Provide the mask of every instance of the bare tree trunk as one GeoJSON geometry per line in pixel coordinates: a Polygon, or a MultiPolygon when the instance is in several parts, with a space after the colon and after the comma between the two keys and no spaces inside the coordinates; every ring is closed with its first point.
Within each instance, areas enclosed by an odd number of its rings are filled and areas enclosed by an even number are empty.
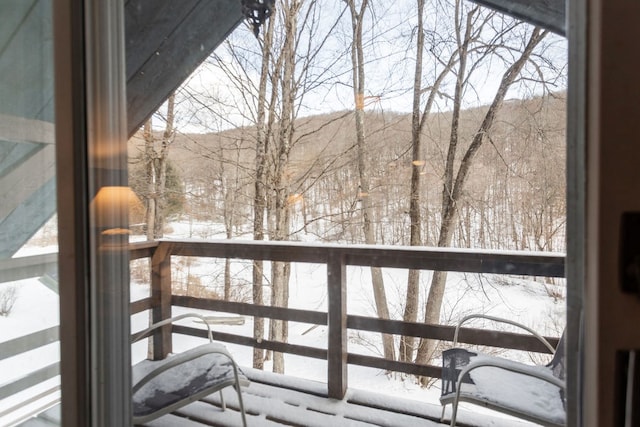
{"type": "Polygon", "coordinates": [[[143,133],[145,144],[145,152],[144,156],[147,182],[147,199],[146,222],[146,230],[147,240],[154,240],[156,209],[156,175],[155,160],[154,139],[152,131],[152,119],[150,118],[144,123],[143,133]]]}
{"type": "MultiPolygon", "coordinates": [[[[224,274],[224,301],[231,301],[231,260],[228,258],[225,259],[224,274]]],[[[225,216],[226,234],[226,238],[230,240],[233,236],[232,229],[232,221],[229,220],[229,215],[226,211],[226,206],[225,208],[225,216]]]]}
{"type": "MultiPolygon", "coordinates": [[[[287,172],[294,131],[294,107],[296,90],[294,78],[295,64],[295,46],[298,26],[297,17],[302,4],[302,0],[289,0],[283,8],[285,31],[285,37],[281,52],[283,69],[281,83],[281,115],[280,126],[276,143],[277,153],[275,160],[275,175],[274,179],[275,197],[274,211],[275,227],[272,234],[272,240],[287,240],[290,232],[290,210],[289,202],[290,189],[289,176],[287,172]]],[[[288,307],[288,294],[290,266],[286,263],[278,262],[272,262],[272,305],[283,307],[288,307]]],[[[275,319],[271,321],[272,327],[272,340],[286,342],[287,322],[275,319]]],[[[282,353],[274,352],[273,357],[273,372],[284,373],[284,357],[282,353]]]]}
{"type": "MultiPolygon", "coordinates": [[[[424,34],[424,0],[418,0],[418,22],[416,42],[416,65],[414,77],[412,118],[412,164],[413,162],[410,193],[410,245],[417,246],[422,244],[422,233],[421,226],[423,222],[420,211],[421,195],[420,169],[423,163],[422,154],[422,132],[437,95],[446,76],[450,73],[458,58],[458,51],[452,53],[428,91],[428,95],[424,108],[420,114],[421,94],[426,91],[422,87],[422,78],[423,56],[425,47],[424,34]]],[[[407,290],[403,320],[410,322],[417,321],[419,297],[419,270],[410,270],[408,275],[407,290]]],[[[405,361],[412,361],[416,338],[403,336],[400,342],[400,360],[405,361]]]]}
{"type": "MultiPolygon", "coordinates": [[[[169,146],[173,140],[174,132],[174,105],[175,95],[172,93],[168,99],[168,106],[165,126],[159,154],[155,149],[155,138],[153,134],[152,123],[151,117],[145,123],[143,129],[143,136],[145,144],[144,156],[147,184],[147,202],[146,219],[147,227],[146,232],[147,240],[154,240],[162,236],[162,232],[164,224],[164,215],[166,180],[166,172],[169,146]]],[[[153,340],[148,340],[148,358],[153,358],[153,340]]],[[[149,325],[153,322],[152,315],[150,312],[149,317],[149,325]]],[[[149,260],[149,267],[151,267],[151,260],[149,260]]]]}
{"type": "MultiPolygon", "coordinates": [[[[356,10],[355,0],[346,0],[351,12],[353,37],[352,50],[353,77],[354,87],[356,133],[358,158],[358,164],[360,188],[360,197],[363,219],[363,231],[366,244],[376,244],[372,224],[372,210],[369,195],[370,189],[369,176],[367,170],[367,166],[365,142],[364,109],[364,97],[365,79],[363,45],[362,35],[363,31],[362,24],[364,16],[368,6],[368,0],[362,0],[359,11],[356,10]]],[[[389,319],[389,312],[381,269],[372,267],[371,271],[373,290],[377,314],[381,319],[389,319]]],[[[391,360],[395,360],[395,349],[392,335],[384,334],[382,336],[384,357],[391,360]]]]}
{"type": "Polygon", "coordinates": [[[152,240],[163,236],[163,232],[166,201],[166,184],[168,153],[170,144],[174,141],[174,116],[175,94],[171,94],[168,99],[167,104],[167,112],[163,136],[160,142],[160,150],[157,152],[155,146],[156,140],[153,134],[152,123],[151,118],[145,122],[143,129],[143,137],[145,142],[144,159],[146,172],[147,188],[147,209],[146,213],[147,233],[147,239],[152,240]]]}
{"type": "MultiPolygon", "coordinates": [[[[271,305],[279,307],[288,307],[288,287],[290,276],[290,263],[280,262],[272,262],[272,284],[278,283],[285,286],[272,286],[272,298],[271,305]]],[[[272,319],[270,325],[270,339],[279,342],[286,342],[288,337],[288,326],[286,321],[272,319]]],[[[277,352],[273,352],[273,372],[280,373],[285,373],[284,357],[283,353],[277,352]]]]}
{"type": "Polygon", "coordinates": [[[154,229],[154,237],[159,238],[163,236],[165,219],[166,197],[166,180],[167,172],[168,150],[175,137],[174,126],[175,93],[172,93],[167,100],[167,111],[165,127],[161,143],[160,152],[157,158],[157,162],[156,166],[157,170],[156,174],[158,178],[156,188],[156,203],[154,229]]]}
{"type": "MultiPolygon", "coordinates": [[[[264,240],[264,218],[266,206],[266,191],[265,187],[266,175],[266,165],[267,133],[265,128],[266,122],[266,104],[267,82],[269,78],[269,67],[274,28],[274,19],[269,19],[262,45],[262,60],[258,94],[256,149],[256,160],[253,231],[254,240],[264,240]]],[[[252,278],[253,286],[252,290],[253,304],[260,305],[264,304],[263,288],[264,262],[256,260],[253,264],[252,278]]],[[[254,317],[253,333],[255,340],[262,341],[264,334],[264,318],[254,317]]],[[[264,369],[264,350],[254,347],[253,354],[253,367],[257,369],[264,369]]]]}
{"type": "MultiPolygon", "coordinates": [[[[145,175],[147,180],[146,229],[146,234],[147,240],[154,240],[155,218],[155,184],[154,147],[153,149],[154,140],[152,132],[152,120],[150,117],[145,123],[143,129],[143,136],[145,143],[144,159],[145,163],[145,175]]],[[[154,356],[153,345],[153,340],[149,339],[147,347],[147,358],[152,360],[154,356]]],[[[153,324],[153,315],[151,309],[149,312],[149,325],[153,324]]],[[[148,263],[149,267],[149,271],[152,271],[152,261],[150,257],[148,263]]]]}
{"type": "MultiPolygon", "coordinates": [[[[457,212],[455,201],[453,197],[453,183],[454,167],[458,144],[458,128],[465,80],[469,46],[471,42],[473,17],[477,12],[477,8],[467,13],[464,31],[460,22],[461,12],[461,2],[457,0],[455,13],[457,49],[459,61],[455,88],[450,137],[445,167],[445,174],[442,194],[441,223],[438,241],[438,247],[450,246],[453,230],[453,223],[457,212]]],[[[440,321],[441,307],[444,296],[447,272],[435,271],[432,278],[425,309],[425,323],[438,324],[440,321]]],[[[416,363],[426,364],[433,358],[437,341],[421,339],[416,357],[416,363]]],[[[425,386],[428,378],[422,378],[422,382],[425,386]]]]}
{"type": "MultiPolygon", "coordinates": [[[[230,182],[230,179],[225,179],[226,174],[225,171],[225,161],[224,157],[220,159],[220,181],[228,184],[222,186],[224,201],[223,211],[225,228],[225,237],[230,240],[233,236],[233,229],[236,222],[236,216],[238,208],[238,191],[240,188],[240,169],[241,167],[240,154],[242,147],[243,138],[235,139],[234,155],[235,168],[233,170],[233,183],[230,182]]],[[[225,259],[224,288],[224,300],[231,301],[231,259],[225,259]]]]}
{"type": "MultiPolygon", "coordinates": [[[[410,203],[409,207],[410,227],[410,246],[421,246],[421,238],[420,187],[420,171],[424,161],[422,157],[420,115],[420,111],[422,84],[422,67],[424,44],[424,26],[423,22],[424,0],[418,0],[418,19],[416,49],[416,60],[414,78],[412,120],[412,170],[410,186],[410,203]]],[[[417,322],[418,311],[420,271],[411,269],[408,274],[405,308],[403,318],[404,322],[417,322]]],[[[413,358],[415,338],[408,336],[402,336],[400,340],[399,361],[410,362],[413,358]]]]}

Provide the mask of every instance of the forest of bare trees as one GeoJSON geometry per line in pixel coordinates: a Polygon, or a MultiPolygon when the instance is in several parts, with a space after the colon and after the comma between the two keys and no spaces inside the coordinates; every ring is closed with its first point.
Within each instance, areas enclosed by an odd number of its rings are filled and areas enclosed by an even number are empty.
{"type": "MultiPolygon", "coordinates": [[[[185,200],[175,215],[223,225],[225,238],[249,236],[256,240],[309,240],[327,242],[549,251],[565,251],[565,126],[564,59],[562,42],[546,32],[461,0],[403,2],[394,12],[395,22],[384,21],[392,13],[389,4],[372,0],[336,0],[332,6],[312,0],[280,0],[256,37],[251,29],[240,29],[203,65],[200,72],[172,98],[164,130],[158,130],[158,141],[168,141],[157,155],[148,151],[153,132],[149,127],[131,144],[144,154],[142,164],[165,159],[165,170],[147,167],[147,181],[166,183],[166,161],[175,168],[185,200]],[[179,129],[191,120],[199,133],[179,129]]],[[[405,321],[440,322],[446,272],[435,272],[429,281],[421,280],[419,270],[409,272],[402,315],[405,321]]],[[[275,262],[266,270],[261,262],[253,262],[252,302],[287,307],[290,265],[275,262]]],[[[433,356],[434,343],[383,336],[382,351],[386,358],[425,363],[433,356]]],[[[268,325],[255,318],[253,335],[286,342],[287,323],[275,320],[268,325]]],[[[390,317],[381,273],[371,269],[376,315],[390,317]]],[[[283,356],[255,350],[253,366],[261,369],[265,358],[273,358],[273,370],[284,373],[283,356]]],[[[166,202],[160,197],[166,189],[150,188],[145,206],[161,211],[166,202]]],[[[224,297],[230,298],[230,271],[226,268],[224,297]]],[[[147,220],[161,225],[165,219],[150,215],[147,220]]]]}
{"type": "MultiPolygon", "coordinates": [[[[459,204],[461,212],[451,245],[455,247],[497,249],[564,251],[564,164],[565,158],[564,93],[525,100],[512,100],[507,102],[492,133],[491,142],[480,151],[467,190],[459,204]]],[[[292,226],[288,240],[310,240],[361,243],[361,222],[357,214],[362,193],[359,188],[358,173],[352,135],[353,118],[343,112],[299,119],[300,130],[323,128],[303,138],[291,154],[292,188],[290,211],[292,226]]],[[[380,244],[410,245],[408,199],[411,174],[415,169],[422,176],[421,239],[424,246],[436,246],[442,166],[439,162],[448,132],[449,113],[432,114],[430,127],[422,136],[431,142],[425,152],[425,161],[414,164],[409,151],[411,116],[407,114],[373,112],[364,114],[371,132],[370,141],[372,186],[369,196],[372,200],[374,233],[380,244]],[[389,140],[405,142],[397,145],[389,144],[389,140]]],[[[183,185],[186,197],[181,214],[202,221],[213,221],[227,226],[231,237],[251,235],[254,184],[253,149],[244,129],[235,129],[215,134],[178,134],[168,156],[183,185]]],[[[462,111],[463,121],[471,126],[482,112],[482,108],[462,111]]]]}

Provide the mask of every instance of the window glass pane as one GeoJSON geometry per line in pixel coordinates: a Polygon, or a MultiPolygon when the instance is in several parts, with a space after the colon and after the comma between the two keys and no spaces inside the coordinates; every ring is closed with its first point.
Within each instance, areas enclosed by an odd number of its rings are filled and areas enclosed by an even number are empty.
{"type": "Polygon", "coordinates": [[[59,309],[57,263],[57,231],[56,210],[53,70],[51,2],[47,0],[8,0],[0,4],[0,120],[0,425],[12,425],[47,410],[50,422],[59,424],[59,413],[56,405],[60,397],[58,324],[59,326],[59,309]]]}
{"type": "MultiPolygon", "coordinates": [[[[205,315],[241,365],[326,382],[331,396],[344,374],[350,388],[367,388],[439,406],[439,395],[427,389],[441,373],[441,351],[453,345],[454,326],[469,314],[490,314],[528,325],[557,343],[566,323],[566,284],[563,276],[566,245],[566,39],[513,17],[469,2],[389,2],[385,5],[354,1],[290,2],[274,0],[276,11],[261,27],[240,25],[209,53],[211,32],[197,36],[203,61],[197,68],[180,56],[191,43],[178,29],[154,26],[164,45],[128,56],[129,96],[143,98],[143,82],[161,75],[174,85],[154,92],[165,103],[146,121],[131,118],[150,109],[130,110],[129,183],[142,204],[130,208],[131,238],[137,250],[131,273],[131,296],[135,306],[132,328],[135,333],[154,321],[193,310],[205,315]],[[178,76],[192,74],[180,87],[178,76]],[[161,61],[171,58],[171,68],[161,61]]],[[[466,324],[482,339],[460,338],[460,342],[519,362],[542,365],[551,358],[532,341],[519,347],[508,340],[517,327],[475,318],[466,324]],[[484,329],[497,329],[495,341],[484,329]]],[[[164,347],[182,350],[203,341],[203,321],[182,322],[164,347]]],[[[134,363],[149,356],[151,346],[141,341],[133,350],[134,363]]],[[[142,37],[128,23],[127,46],[142,37]]],[[[127,7],[127,17],[141,20],[146,11],[127,7]]],[[[258,2],[243,2],[246,10],[258,2]]]]}

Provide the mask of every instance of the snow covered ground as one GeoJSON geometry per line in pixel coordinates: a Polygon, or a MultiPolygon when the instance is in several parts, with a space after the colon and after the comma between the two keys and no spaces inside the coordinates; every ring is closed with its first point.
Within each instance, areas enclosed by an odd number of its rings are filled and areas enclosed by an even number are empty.
{"type": "MultiPolygon", "coordinates": [[[[564,286],[517,278],[471,274],[449,273],[442,322],[453,323],[468,313],[481,313],[504,317],[523,323],[546,335],[558,336],[564,327],[565,317],[564,286]]],[[[58,325],[58,295],[35,278],[12,283],[18,286],[18,299],[10,316],[0,318],[0,342],[58,325]]],[[[419,387],[412,378],[399,374],[389,375],[379,370],[349,365],[349,388],[363,390],[372,390],[397,397],[438,405],[439,383],[427,389],[419,387]]],[[[292,265],[289,307],[311,310],[326,311],[327,298],[325,266],[297,263],[292,265]]],[[[26,374],[59,359],[59,345],[55,343],[26,353],[0,361],[0,386],[12,382],[26,374]]],[[[197,277],[197,283],[214,292],[221,292],[221,277],[222,260],[203,259],[179,260],[174,261],[177,270],[173,280],[197,277]]],[[[364,268],[348,267],[347,272],[348,313],[373,316],[374,310],[369,271],[364,268]]],[[[285,369],[288,376],[326,383],[327,371],[326,362],[314,359],[285,355],[285,369]]],[[[291,322],[289,332],[289,342],[297,344],[322,348],[327,346],[327,327],[291,322]]],[[[392,318],[401,319],[403,290],[406,285],[406,270],[383,269],[392,318]]],[[[169,238],[218,238],[210,224],[172,223],[169,238]]],[[[349,352],[379,355],[381,347],[378,334],[349,332],[349,352]]],[[[0,425],[7,425],[7,419],[2,411],[55,384],[56,378],[46,384],[0,401],[0,425]]],[[[144,268],[133,266],[132,270],[131,299],[134,301],[149,295],[149,286],[140,279],[144,276],[144,268]]],[[[232,266],[234,284],[240,289],[249,282],[251,271],[247,262],[237,261],[232,266]]],[[[217,325],[214,330],[248,336],[252,335],[252,318],[246,318],[244,325],[217,325]]],[[[252,351],[248,348],[229,344],[227,346],[241,366],[251,366],[252,351]]],[[[510,351],[509,357],[529,363],[547,362],[543,356],[510,351]]],[[[143,329],[149,320],[147,312],[132,316],[132,333],[143,329]]],[[[174,335],[174,349],[178,351],[193,345],[196,338],[174,335]]],[[[145,357],[146,349],[144,342],[133,345],[132,358],[134,363],[145,357]]],[[[21,251],[20,256],[57,250],[54,247],[30,246],[21,251]]],[[[430,273],[425,271],[421,276],[422,288],[425,295],[430,273]]],[[[487,321],[478,321],[469,325],[491,327],[487,321]]],[[[187,310],[176,307],[173,314],[181,314],[187,310]]],[[[198,325],[186,318],[183,323],[192,326],[198,325]]],[[[472,411],[488,413],[477,407],[473,407],[472,411]]],[[[0,284],[0,291],[10,283],[0,284]]],[[[268,361],[265,370],[272,368],[268,361]]]]}

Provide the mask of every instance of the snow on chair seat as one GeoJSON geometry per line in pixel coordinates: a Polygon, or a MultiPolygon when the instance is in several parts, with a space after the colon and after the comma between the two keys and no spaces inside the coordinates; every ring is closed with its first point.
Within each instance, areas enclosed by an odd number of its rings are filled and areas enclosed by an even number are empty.
{"type": "MultiPolygon", "coordinates": [[[[173,354],[162,360],[157,361],[145,360],[132,366],[132,376],[133,424],[141,424],[176,410],[188,404],[229,386],[236,388],[243,425],[247,425],[240,387],[249,385],[249,381],[237,366],[232,357],[223,345],[213,342],[209,328],[209,343],[201,345],[178,354],[173,354]]],[[[159,327],[180,319],[199,315],[187,314],[160,322],[134,336],[134,342],[147,336],[150,331],[159,327]]],[[[225,409],[224,400],[222,400],[223,411],[225,409]]]]}
{"type": "MultiPolygon", "coordinates": [[[[452,404],[451,426],[455,425],[458,406],[460,400],[476,404],[530,421],[549,426],[564,426],[566,416],[564,394],[565,385],[564,378],[564,334],[551,362],[544,366],[532,366],[498,357],[486,355],[459,348],[454,348],[443,351],[442,393],[440,399],[443,409],[448,404],[452,404]]],[[[470,318],[482,317],[519,326],[531,332],[529,328],[508,320],[479,315],[472,315],[463,319],[458,326],[454,339],[454,346],[457,342],[457,332],[462,323],[470,318]]],[[[534,333],[540,339],[552,350],[554,349],[545,339],[534,333]]]]}

